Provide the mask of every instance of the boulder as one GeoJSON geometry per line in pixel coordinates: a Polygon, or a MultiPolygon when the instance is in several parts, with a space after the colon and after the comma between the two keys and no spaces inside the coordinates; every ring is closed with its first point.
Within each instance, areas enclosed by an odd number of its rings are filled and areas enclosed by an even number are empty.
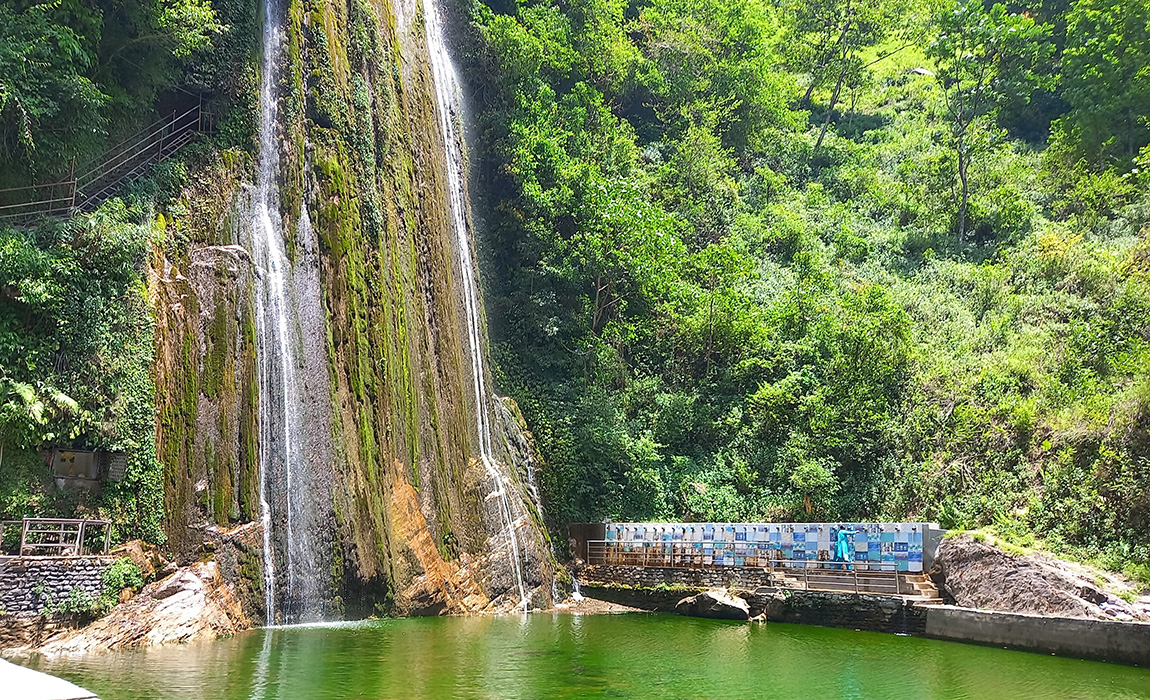
{"type": "Polygon", "coordinates": [[[681,615],[716,619],[739,620],[746,620],[750,618],[749,608],[745,600],[731,596],[728,592],[721,590],[709,590],[681,600],[677,603],[675,611],[681,615]]]}
{"type": "Polygon", "coordinates": [[[1103,573],[1038,552],[1024,554],[1008,553],[988,542],[965,535],[945,538],[939,548],[932,574],[941,591],[958,606],[1006,612],[1078,618],[1116,618],[1149,621],[1150,616],[1100,586],[1103,573]]]}
{"type": "Polygon", "coordinates": [[[125,557],[131,560],[141,571],[146,581],[156,578],[157,574],[165,570],[169,563],[157,547],[137,539],[122,544],[111,551],[111,555],[118,557],[125,557]]]}

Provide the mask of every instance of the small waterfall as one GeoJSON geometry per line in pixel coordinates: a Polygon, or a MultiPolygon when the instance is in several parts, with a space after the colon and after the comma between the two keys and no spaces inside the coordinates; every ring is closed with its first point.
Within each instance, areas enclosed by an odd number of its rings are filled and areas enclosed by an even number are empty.
{"type": "MultiPolygon", "coordinates": [[[[264,50],[260,91],[260,147],[250,237],[257,269],[256,324],[258,337],[260,494],[263,534],[266,623],[320,619],[323,606],[321,587],[326,575],[316,558],[319,550],[317,503],[314,470],[308,469],[313,443],[302,431],[311,421],[304,408],[305,372],[308,354],[299,311],[302,305],[318,306],[313,274],[295,272],[286,252],[283,221],[280,215],[277,180],[279,164],[277,129],[278,96],[277,78],[283,43],[281,9],[275,0],[265,0],[264,50]]],[[[314,237],[305,209],[300,213],[298,237],[302,257],[309,252],[308,242],[314,237]]]]}
{"type": "Polygon", "coordinates": [[[443,137],[452,226],[457,236],[457,248],[461,270],[468,343],[476,408],[475,412],[480,458],[495,490],[492,496],[498,499],[499,509],[507,535],[510,558],[520,597],[520,605],[526,610],[528,603],[524,581],[516,523],[508,492],[509,486],[493,456],[491,429],[491,397],[487,388],[482,342],[483,334],[479,309],[479,293],[467,216],[466,185],[463,172],[463,134],[459,122],[463,106],[462,92],[456,71],[447,50],[442,16],[436,0],[424,0],[424,13],[426,36],[441,132],[443,137]]]}
{"type": "Polygon", "coordinates": [[[580,583],[577,579],[573,578],[572,591],[571,599],[576,603],[585,599],[581,592],[581,587],[580,583]]]}

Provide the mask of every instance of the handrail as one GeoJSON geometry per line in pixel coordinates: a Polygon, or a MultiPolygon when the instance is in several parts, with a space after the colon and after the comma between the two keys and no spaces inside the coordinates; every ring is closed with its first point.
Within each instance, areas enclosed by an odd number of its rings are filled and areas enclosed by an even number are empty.
{"type": "MultiPolygon", "coordinates": [[[[84,167],[90,168],[82,174],[75,178],[80,181],[96,170],[103,169],[112,160],[144,140],[146,138],[154,135],[169,125],[169,117],[165,116],[144,127],[111,148],[106,150],[102,156],[87,163],[84,167]],[[144,132],[148,132],[151,130],[147,136],[141,137],[144,132]],[[129,141],[135,141],[129,145],[129,141]],[[119,151],[123,146],[127,146],[119,151]]],[[[170,124],[174,124],[180,119],[192,113],[200,111],[200,106],[196,105],[179,116],[170,118],[170,124]]]]}
{"type": "Polygon", "coordinates": [[[100,528],[103,532],[103,541],[102,554],[106,555],[110,549],[111,529],[111,520],[81,519],[25,518],[19,521],[0,521],[0,543],[2,543],[4,530],[11,525],[19,525],[21,529],[20,545],[17,556],[22,557],[33,555],[33,552],[58,550],[60,554],[50,554],[47,556],[84,556],[86,537],[93,526],[100,528]],[[51,536],[54,541],[44,541],[42,536],[51,536]]]}
{"type": "Polygon", "coordinates": [[[900,590],[898,562],[856,561],[850,562],[812,559],[780,558],[776,554],[782,547],[759,550],[758,545],[775,543],[737,542],[715,542],[729,554],[729,548],[742,547],[747,554],[735,556],[745,561],[739,565],[722,564],[712,548],[699,548],[700,542],[677,540],[588,540],[587,545],[587,564],[596,564],[718,571],[728,571],[742,567],[764,570],[773,579],[786,586],[788,580],[800,581],[803,589],[848,590],[898,594],[900,590]]]}
{"type": "Polygon", "coordinates": [[[0,209],[0,220],[28,221],[35,217],[51,216],[64,213],[71,214],[99,203],[109,196],[118,187],[139,177],[153,164],[167,157],[190,139],[188,134],[204,130],[205,114],[200,103],[179,114],[162,117],[118,143],[99,157],[83,165],[80,174],[58,182],[20,187],[0,189],[0,209]],[[51,190],[48,197],[36,199],[36,191],[51,190]],[[28,197],[27,201],[10,201],[21,196],[28,197]],[[64,188],[59,194],[51,188],[64,188]]]}

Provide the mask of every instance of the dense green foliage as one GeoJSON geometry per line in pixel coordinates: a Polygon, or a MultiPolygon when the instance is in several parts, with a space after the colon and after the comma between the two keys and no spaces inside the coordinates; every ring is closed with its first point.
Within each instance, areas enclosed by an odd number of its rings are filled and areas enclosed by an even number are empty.
{"type": "MultiPolygon", "coordinates": [[[[164,220],[154,213],[171,199],[187,169],[175,160],[160,167],[91,214],[36,225],[0,220],[0,513],[1,517],[95,515],[113,519],[115,541],[136,537],[163,542],[164,488],[155,442],[154,331],[147,295],[146,262],[164,220]],[[125,452],[128,460],[124,481],[104,484],[98,493],[55,489],[40,451],[55,446],[125,452]]],[[[162,114],[200,104],[216,115],[217,146],[252,143],[253,47],[258,44],[257,4],[246,0],[54,0],[21,0],[0,4],[0,187],[22,187],[57,180],[162,114]]],[[[4,204],[42,197],[10,192],[4,204]]]]}
{"type": "Polygon", "coordinates": [[[953,527],[994,526],[1016,540],[1033,539],[1119,567],[1150,562],[1150,236],[1147,1],[1101,0],[1015,5],[965,2],[694,0],[525,1],[472,4],[469,58],[476,111],[482,249],[489,250],[488,313],[502,386],[518,400],[550,466],[543,479],[552,524],[601,518],[770,519],[925,518],[953,527]]]}
{"type": "Polygon", "coordinates": [[[52,181],[68,173],[73,162],[79,166],[153,119],[157,106],[167,111],[203,97],[230,97],[250,73],[234,69],[248,55],[255,30],[255,5],[241,0],[8,0],[0,8],[0,186],[21,186],[52,181]]]}
{"type": "Polygon", "coordinates": [[[152,541],[161,541],[162,489],[154,439],[154,389],[150,375],[153,352],[153,332],[142,272],[152,234],[152,220],[114,200],[97,214],[26,231],[0,229],[0,495],[0,513],[5,517],[40,516],[55,517],[102,506],[117,524],[117,539],[140,535],[152,541]],[[127,452],[129,461],[125,481],[109,485],[96,500],[51,488],[46,466],[33,450],[56,445],[127,452]]]}

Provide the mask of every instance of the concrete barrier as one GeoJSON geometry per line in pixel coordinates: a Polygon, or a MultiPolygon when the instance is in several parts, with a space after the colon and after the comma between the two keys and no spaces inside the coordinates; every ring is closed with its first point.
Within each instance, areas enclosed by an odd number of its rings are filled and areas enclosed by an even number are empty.
{"type": "Polygon", "coordinates": [[[968,642],[1150,667],[1150,623],[1124,622],[1111,620],[1044,617],[1035,615],[979,610],[949,606],[927,606],[924,636],[942,640],[968,642]]]}

